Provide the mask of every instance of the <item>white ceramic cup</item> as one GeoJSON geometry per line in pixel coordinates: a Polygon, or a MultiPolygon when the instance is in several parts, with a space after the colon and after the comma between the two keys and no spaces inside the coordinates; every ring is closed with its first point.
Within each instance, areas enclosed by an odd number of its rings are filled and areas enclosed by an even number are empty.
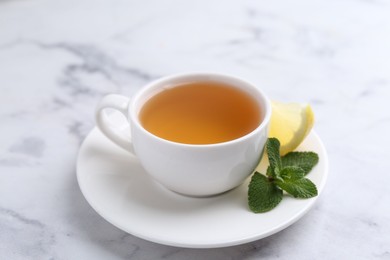
{"type": "Polygon", "coordinates": [[[162,78],[152,82],[144,87],[131,99],[121,95],[111,94],[104,97],[97,106],[96,115],[97,126],[108,138],[137,157],[147,172],[158,182],[167,188],[178,193],[191,196],[209,196],[225,192],[243,183],[246,178],[254,171],[262,156],[267,138],[271,111],[270,103],[267,97],[255,86],[241,79],[226,75],[207,73],[193,73],[176,75],[162,78]],[[255,130],[243,136],[233,140],[221,143],[200,145],[178,143],[163,139],[147,131],[141,124],[139,118],[139,113],[143,105],[154,95],[166,89],[185,83],[198,81],[214,81],[231,85],[248,93],[258,102],[258,107],[262,112],[262,121],[255,130]],[[109,121],[109,116],[103,111],[107,108],[117,110],[126,117],[131,129],[131,138],[118,127],[112,126],[109,121]]]}

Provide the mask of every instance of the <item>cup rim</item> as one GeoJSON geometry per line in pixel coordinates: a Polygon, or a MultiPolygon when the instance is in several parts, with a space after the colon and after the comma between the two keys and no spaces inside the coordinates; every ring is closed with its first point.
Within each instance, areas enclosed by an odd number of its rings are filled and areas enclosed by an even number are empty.
{"type": "Polygon", "coordinates": [[[187,73],[181,73],[163,77],[152,81],[143,87],[132,97],[128,107],[128,119],[131,125],[138,127],[146,135],[160,142],[173,145],[184,147],[205,148],[226,146],[241,142],[251,137],[268,126],[271,118],[272,107],[269,99],[262,90],[258,88],[253,84],[239,77],[226,74],[210,72],[191,72],[187,73]],[[250,132],[238,138],[223,142],[208,144],[191,144],[176,142],[162,138],[150,132],[143,127],[136,112],[136,102],[150,89],[157,85],[177,79],[187,77],[213,77],[217,82],[219,77],[220,81],[222,78],[236,81],[251,87],[255,91],[258,93],[262,100],[261,104],[263,104],[265,108],[265,114],[260,124],[250,132]]]}

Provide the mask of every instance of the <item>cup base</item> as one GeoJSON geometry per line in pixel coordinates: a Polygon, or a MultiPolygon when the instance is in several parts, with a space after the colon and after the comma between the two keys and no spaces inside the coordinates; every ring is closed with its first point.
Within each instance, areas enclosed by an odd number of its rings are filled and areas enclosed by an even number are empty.
{"type": "Polygon", "coordinates": [[[216,193],[204,195],[201,195],[187,194],[175,191],[159,183],[163,188],[168,190],[176,194],[187,197],[192,198],[207,198],[216,197],[222,195],[231,191],[235,189],[241,185],[241,184],[229,189],[228,190],[216,193]]]}

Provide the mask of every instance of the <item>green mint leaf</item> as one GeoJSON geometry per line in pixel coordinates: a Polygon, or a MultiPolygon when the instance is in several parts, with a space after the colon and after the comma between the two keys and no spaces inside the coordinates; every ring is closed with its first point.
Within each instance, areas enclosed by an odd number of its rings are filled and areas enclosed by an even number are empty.
{"type": "Polygon", "coordinates": [[[280,143],[278,139],[276,138],[268,138],[266,145],[268,158],[269,160],[270,166],[272,171],[275,176],[278,176],[282,168],[282,164],[280,154],[280,143]]]}
{"type": "Polygon", "coordinates": [[[291,166],[295,166],[299,167],[304,170],[304,175],[307,175],[318,162],[319,158],[317,154],[313,152],[290,152],[281,158],[281,162],[283,166],[284,167],[291,166]]]}
{"type": "Polygon", "coordinates": [[[282,189],[296,198],[310,198],[318,195],[318,192],[316,187],[315,184],[308,179],[306,178],[300,178],[302,179],[293,180],[289,180],[281,181],[277,180],[275,183],[282,189]]]}
{"type": "Polygon", "coordinates": [[[303,169],[299,167],[295,166],[288,166],[283,168],[280,175],[284,181],[293,181],[301,179],[305,176],[305,173],[303,169]]]}
{"type": "Polygon", "coordinates": [[[258,172],[255,172],[251,179],[249,186],[248,193],[248,200],[249,208],[255,213],[263,213],[271,210],[277,206],[280,202],[282,200],[283,194],[282,190],[277,187],[273,182],[269,181],[267,177],[263,175],[258,172]]]}

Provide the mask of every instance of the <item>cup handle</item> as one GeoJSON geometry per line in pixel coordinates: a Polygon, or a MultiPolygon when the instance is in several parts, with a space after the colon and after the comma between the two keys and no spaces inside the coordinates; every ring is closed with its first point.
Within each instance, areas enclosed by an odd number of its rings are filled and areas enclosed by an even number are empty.
{"type": "Polygon", "coordinates": [[[121,95],[113,94],[109,94],[104,96],[102,100],[98,103],[95,113],[95,117],[97,125],[101,132],[108,138],[113,142],[127,151],[135,155],[133,145],[131,139],[122,131],[120,131],[120,127],[113,125],[112,121],[110,123],[109,116],[103,111],[108,108],[113,109],[120,112],[125,117],[127,122],[128,122],[127,118],[128,114],[129,98],[121,95]]]}

